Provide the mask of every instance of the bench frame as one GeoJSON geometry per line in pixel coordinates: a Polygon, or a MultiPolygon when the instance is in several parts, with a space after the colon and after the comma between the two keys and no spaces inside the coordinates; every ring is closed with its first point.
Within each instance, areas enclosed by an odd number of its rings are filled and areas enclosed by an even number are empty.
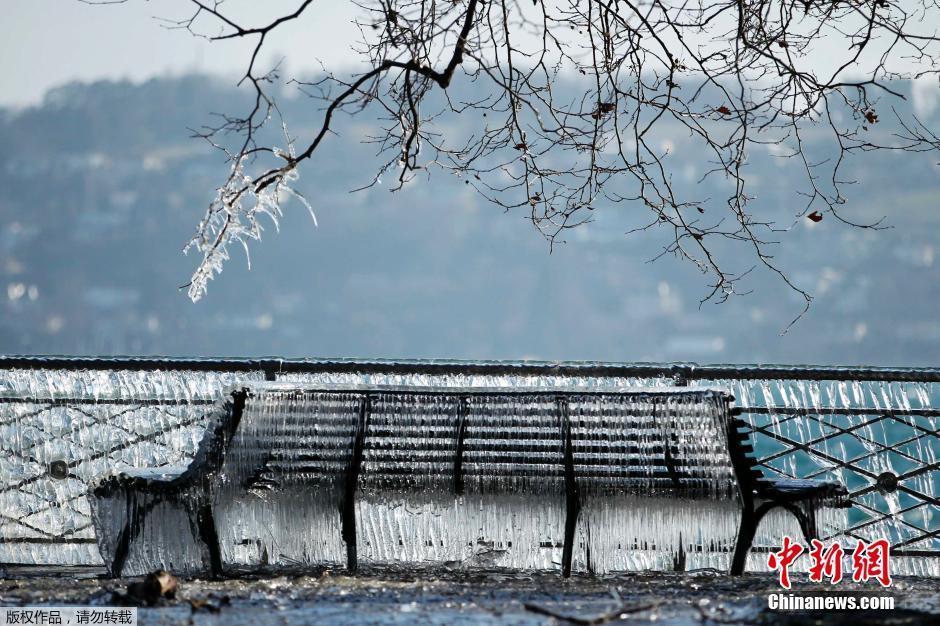
{"type": "MultiPolygon", "coordinates": [[[[562,576],[570,576],[577,523],[582,504],[576,474],[567,396],[616,395],[617,391],[589,390],[537,390],[442,388],[429,389],[324,387],[320,388],[297,386],[298,391],[361,393],[353,447],[339,508],[343,540],[346,545],[348,571],[355,572],[358,566],[355,501],[372,399],[383,393],[435,394],[459,396],[456,449],[454,465],[454,494],[461,495],[464,491],[462,468],[468,401],[471,396],[498,393],[508,395],[554,397],[559,410],[563,450],[566,514],[562,560],[562,576]]],[[[741,409],[730,407],[727,428],[728,450],[742,508],[742,514],[730,568],[730,575],[741,575],[759,523],[767,513],[780,507],[795,516],[807,542],[819,538],[815,512],[822,506],[849,506],[846,488],[838,482],[813,480],[777,480],[765,478],[758,468],[745,423],[739,417],[741,409]]],[[[94,496],[105,496],[116,489],[180,498],[204,548],[203,564],[213,578],[224,577],[221,553],[212,507],[215,479],[221,470],[228,447],[238,428],[251,388],[241,387],[233,391],[224,406],[223,416],[208,428],[194,460],[185,471],[169,480],[159,480],[124,474],[108,476],[92,489],[94,496]]],[[[121,576],[131,545],[139,535],[147,514],[162,501],[156,496],[149,507],[134,511],[132,496],[127,500],[127,520],[118,537],[114,559],[106,564],[112,578],[121,576]]],[[[663,388],[655,391],[683,393],[696,390],[692,388],[663,388]]],[[[730,404],[734,397],[725,393],[730,404]]]]}
{"type": "MultiPolygon", "coordinates": [[[[125,474],[110,475],[98,482],[92,489],[93,496],[103,496],[117,489],[123,489],[131,492],[135,489],[145,490],[155,495],[162,494],[168,497],[178,496],[189,514],[190,520],[195,520],[198,536],[204,547],[203,563],[212,578],[222,578],[223,571],[220,547],[212,508],[213,490],[215,479],[221,470],[227,449],[238,428],[249,393],[246,388],[232,391],[230,400],[224,402],[221,418],[211,423],[207,428],[193,460],[184,472],[170,480],[156,480],[125,474]]],[[[118,536],[113,561],[105,563],[110,576],[120,578],[132,544],[139,535],[147,515],[161,501],[155,498],[148,507],[133,512],[133,499],[128,497],[127,520],[118,536]]]]}
{"type": "Polygon", "coordinates": [[[805,540],[808,544],[820,536],[815,512],[822,506],[844,508],[850,506],[847,489],[837,481],[777,479],[766,478],[758,468],[753,448],[750,442],[749,427],[739,416],[742,410],[734,407],[728,427],[729,451],[739,485],[742,508],[742,515],[730,569],[730,575],[742,575],[746,566],[747,556],[760,523],[767,513],[776,508],[783,508],[797,519],[805,540]]]}

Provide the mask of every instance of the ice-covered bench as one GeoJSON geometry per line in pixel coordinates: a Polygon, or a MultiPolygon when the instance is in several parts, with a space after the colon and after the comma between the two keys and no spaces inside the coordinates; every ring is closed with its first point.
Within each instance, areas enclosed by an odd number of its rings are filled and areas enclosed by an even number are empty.
{"type": "Polygon", "coordinates": [[[727,392],[705,389],[628,389],[600,392],[581,389],[346,387],[306,387],[276,383],[260,383],[233,391],[207,431],[195,460],[187,469],[123,473],[106,478],[92,489],[91,500],[100,551],[113,576],[137,574],[161,567],[180,573],[232,574],[248,570],[289,569],[407,563],[505,565],[528,568],[557,566],[568,576],[573,564],[592,572],[604,545],[626,550],[679,550],[690,541],[701,543],[716,503],[741,507],[730,572],[741,573],[759,521],[770,509],[781,506],[795,515],[807,540],[816,535],[816,512],[819,506],[839,506],[847,495],[840,484],[827,481],[774,481],[761,476],[727,392]],[[639,514],[640,528],[619,525],[623,513],[639,514]],[[673,504],[691,515],[669,512],[673,504]]]}

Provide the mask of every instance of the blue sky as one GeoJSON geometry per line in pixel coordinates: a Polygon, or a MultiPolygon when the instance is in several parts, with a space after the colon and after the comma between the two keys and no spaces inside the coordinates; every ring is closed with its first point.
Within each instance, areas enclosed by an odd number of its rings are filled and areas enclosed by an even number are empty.
{"type": "MultiPolygon", "coordinates": [[[[169,31],[158,18],[181,18],[192,11],[189,0],[129,0],[124,3],[94,6],[75,0],[4,0],[3,18],[0,22],[0,106],[22,106],[37,103],[48,88],[73,80],[122,79],[143,80],[155,76],[196,71],[236,75],[244,66],[248,42],[210,43],[183,30],[169,31]]],[[[310,71],[320,67],[318,60],[333,67],[349,64],[351,56],[349,46],[359,34],[352,22],[354,15],[352,2],[324,2],[301,21],[281,29],[270,43],[268,63],[286,56],[290,72],[310,71]]],[[[253,23],[262,23],[267,16],[296,6],[296,0],[266,0],[262,2],[227,1],[227,9],[253,23]]]]}

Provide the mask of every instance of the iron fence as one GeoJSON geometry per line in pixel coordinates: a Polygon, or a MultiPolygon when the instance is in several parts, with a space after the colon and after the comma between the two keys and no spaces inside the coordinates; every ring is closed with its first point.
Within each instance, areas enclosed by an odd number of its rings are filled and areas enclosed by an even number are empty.
{"type": "Polygon", "coordinates": [[[124,468],[186,465],[196,449],[210,405],[230,386],[245,379],[445,386],[580,385],[585,387],[703,385],[730,389],[751,428],[752,441],[767,475],[797,478],[835,478],[849,488],[852,506],[841,525],[826,527],[826,538],[847,541],[886,536],[909,573],[940,575],[940,369],[669,364],[630,364],[579,362],[512,362],[239,359],[89,358],[0,356],[0,563],[99,565],[86,496],[87,484],[104,473],[124,468]]]}

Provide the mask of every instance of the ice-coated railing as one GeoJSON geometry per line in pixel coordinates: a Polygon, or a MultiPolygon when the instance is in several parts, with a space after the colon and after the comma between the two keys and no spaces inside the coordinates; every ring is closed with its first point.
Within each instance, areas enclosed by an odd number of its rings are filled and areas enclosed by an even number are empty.
{"type": "Polygon", "coordinates": [[[189,464],[203,433],[207,414],[227,386],[242,380],[264,380],[262,371],[175,370],[163,368],[9,368],[0,369],[0,563],[55,565],[96,565],[100,563],[87,496],[87,484],[109,472],[130,468],[159,467],[189,464]]]}
{"type": "MultiPolygon", "coordinates": [[[[318,360],[84,359],[37,357],[0,357],[0,562],[42,564],[99,564],[86,496],[87,483],[108,472],[131,467],[162,467],[188,464],[204,429],[208,407],[229,385],[242,380],[274,380],[318,384],[369,384],[444,387],[578,387],[594,389],[695,385],[730,389],[752,430],[753,442],[767,476],[833,478],[848,486],[853,505],[842,523],[823,523],[823,536],[852,546],[857,539],[889,538],[892,547],[894,572],[940,576],[940,431],[940,369],[867,368],[584,363],[318,360]]],[[[787,522],[766,521],[755,544],[773,545],[787,522]]],[[[752,567],[762,567],[763,554],[751,555],[752,567]]],[[[637,552],[637,567],[649,565],[637,552]]]]}

